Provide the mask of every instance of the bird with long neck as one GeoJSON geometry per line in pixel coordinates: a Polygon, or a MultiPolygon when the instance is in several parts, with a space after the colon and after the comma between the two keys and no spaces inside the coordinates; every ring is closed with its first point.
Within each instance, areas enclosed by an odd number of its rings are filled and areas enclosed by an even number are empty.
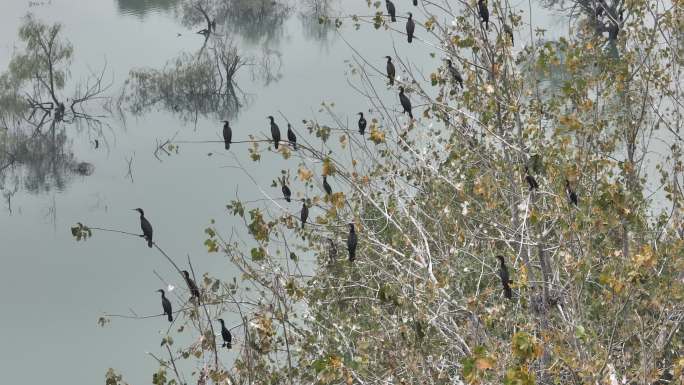
{"type": "Polygon", "coordinates": [[[330,185],[327,180],[327,176],[325,174],[323,177],[323,184],[324,190],[328,196],[332,195],[332,189],[330,185]]]}
{"type": "Polygon", "coordinates": [[[279,143],[281,139],[281,136],[280,131],[278,126],[275,122],[273,116],[267,116],[270,121],[270,125],[271,133],[274,144],[275,149],[277,150],[279,146],[279,143]]]}
{"type": "Polygon", "coordinates": [[[485,0],[478,0],[478,11],[481,19],[482,20],[480,21],[485,23],[485,30],[489,30],[488,26],[489,18],[489,11],[486,3],[485,0]]]}
{"type": "Polygon", "coordinates": [[[358,126],[360,135],[364,135],[365,134],[365,130],[367,126],[367,122],[365,118],[364,117],[363,112],[359,112],[358,115],[360,115],[360,117],[358,121],[358,126]]]}
{"type": "Polygon", "coordinates": [[[232,347],[232,336],[230,332],[226,327],[223,319],[218,319],[221,325],[221,334],[224,342],[223,343],[222,347],[226,347],[227,349],[231,349],[232,347]]]}
{"type": "Polygon", "coordinates": [[[284,197],[285,199],[288,203],[291,202],[291,196],[292,194],[290,189],[287,185],[285,179],[286,178],[283,178],[281,183],[282,185],[281,189],[284,197]]]}
{"type": "Polygon", "coordinates": [[[390,16],[392,22],[396,22],[396,10],[395,6],[391,0],[386,0],[386,6],[388,13],[390,16]]]}
{"type": "Polygon", "coordinates": [[[454,81],[458,83],[461,88],[463,88],[463,78],[459,70],[455,67],[450,59],[446,59],[447,66],[450,74],[453,80],[454,81]]]}
{"type": "Polygon", "coordinates": [[[287,135],[289,143],[290,143],[295,151],[297,150],[297,139],[295,134],[294,131],[293,131],[290,123],[288,123],[288,126],[287,135]]]}
{"type": "Polygon", "coordinates": [[[396,71],[395,67],[392,62],[392,60],[390,56],[384,56],[387,60],[386,68],[387,76],[389,80],[389,85],[394,85],[395,75],[396,77],[396,71]]]}
{"type": "Polygon", "coordinates": [[[172,307],[170,301],[166,298],[165,293],[163,289],[160,289],[156,291],[161,293],[161,297],[162,305],[164,313],[167,317],[168,321],[171,322],[173,321],[172,311],[172,307]]]}
{"type": "Polygon", "coordinates": [[[511,281],[510,279],[508,270],[503,256],[497,255],[496,257],[500,262],[499,276],[502,284],[504,295],[507,299],[512,299],[512,290],[510,286],[511,281]]]}
{"type": "Polygon", "coordinates": [[[353,221],[352,223],[349,223],[349,232],[347,242],[347,247],[349,255],[349,261],[354,262],[356,255],[356,251],[358,240],[353,221]]]}
{"type": "Polygon", "coordinates": [[[223,129],[223,135],[225,147],[226,151],[230,149],[230,145],[232,142],[232,130],[228,121],[222,121],[224,122],[223,129]]]}
{"type": "Polygon", "coordinates": [[[144,212],[141,208],[137,208],[132,210],[139,212],[140,216],[141,229],[143,233],[142,237],[147,241],[148,247],[152,248],[153,244],[153,230],[150,222],[144,217],[144,212]]]}
{"type": "Polygon", "coordinates": [[[408,12],[409,17],[406,23],[406,27],[407,39],[408,43],[411,43],[413,39],[415,28],[415,23],[412,17],[412,13],[408,12]]]}
{"type": "Polygon", "coordinates": [[[400,86],[399,89],[399,99],[404,111],[403,112],[408,114],[411,119],[413,119],[412,110],[410,99],[406,96],[404,92],[404,88],[400,86]]]}
{"type": "Polygon", "coordinates": [[[309,210],[307,206],[306,201],[305,199],[302,199],[302,206],[300,214],[301,226],[302,230],[304,229],[309,215],[309,210]]]}
{"type": "Polygon", "coordinates": [[[196,298],[198,305],[200,302],[200,293],[199,289],[192,278],[190,276],[189,272],[183,269],[182,273],[183,275],[189,290],[191,294],[191,298],[196,298]]]}

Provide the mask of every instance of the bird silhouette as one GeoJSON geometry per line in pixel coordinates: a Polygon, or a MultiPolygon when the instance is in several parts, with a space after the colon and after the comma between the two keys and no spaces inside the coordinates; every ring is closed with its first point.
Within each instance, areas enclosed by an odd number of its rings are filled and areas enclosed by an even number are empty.
{"type": "Polygon", "coordinates": [[[413,19],[412,18],[412,13],[410,12],[408,13],[409,17],[406,23],[406,30],[408,43],[412,42],[415,29],[415,23],[413,19]]]}
{"type": "Polygon", "coordinates": [[[291,202],[291,196],[292,194],[290,189],[286,184],[285,180],[283,178],[282,182],[282,186],[281,189],[284,197],[285,199],[288,203],[291,202]]]}
{"type": "Polygon", "coordinates": [[[360,117],[358,121],[358,126],[360,135],[364,135],[367,124],[367,122],[365,118],[364,117],[363,112],[359,112],[358,115],[360,115],[360,117]]]}
{"type": "Polygon", "coordinates": [[[327,176],[324,175],[323,178],[323,186],[325,191],[327,195],[331,195],[332,193],[332,189],[328,182],[327,181],[327,176]]]}
{"type": "Polygon", "coordinates": [[[400,86],[399,89],[399,98],[404,111],[403,112],[408,114],[411,119],[413,119],[411,103],[409,99],[405,94],[404,92],[404,88],[400,86]]]}
{"type": "Polygon", "coordinates": [[[141,208],[137,208],[132,211],[138,211],[140,215],[140,219],[141,227],[143,233],[142,237],[147,240],[148,247],[152,248],[153,242],[153,230],[150,222],[144,217],[144,212],[141,208]]]}
{"type": "Polygon", "coordinates": [[[489,30],[488,26],[489,18],[489,11],[486,3],[485,0],[478,0],[478,9],[481,20],[482,23],[483,21],[486,25],[485,30],[489,30]]]}
{"type": "Polygon", "coordinates": [[[503,289],[504,295],[507,299],[512,299],[512,290],[510,286],[511,281],[509,277],[509,273],[503,256],[497,255],[496,258],[499,259],[500,263],[499,276],[501,280],[503,289]]]}
{"type": "Polygon", "coordinates": [[[302,198],[302,206],[300,214],[301,226],[302,229],[304,229],[309,215],[309,210],[306,204],[306,200],[302,198]]]}
{"type": "Polygon", "coordinates": [[[162,305],[164,312],[167,316],[168,321],[171,322],[173,321],[172,311],[172,307],[170,301],[166,298],[165,293],[163,289],[160,289],[156,291],[161,293],[161,297],[162,305]]]}
{"type": "Polygon", "coordinates": [[[198,305],[200,301],[200,292],[197,286],[186,270],[183,270],[182,272],[187,285],[191,294],[191,298],[196,298],[198,305]]]}
{"type": "Polygon", "coordinates": [[[225,145],[225,149],[228,150],[230,149],[230,145],[232,141],[232,130],[228,121],[222,121],[224,122],[223,129],[223,136],[225,145]]]}
{"type": "Polygon", "coordinates": [[[355,229],[354,223],[349,223],[349,232],[347,242],[347,247],[349,255],[349,261],[354,263],[356,256],[356,251],[358,240],[357,235],[355,229]]]}
{"type": "Polygon", "coordinates": [[[525,166],[525,172],[526,174],[525,179],[529,186],[530,191],[534,190],[538,190],[539,186],[536,180],[529,172],[529,170],[527,166],[525,166]]]}
{"type": "Polygon", "coordinates": [[[462,89],[463,87],[463,78],[459,70],[455,67],[454,67],[452,62],[450,59],[446,59],[448,69],[453,81],[457,82],[462,89]]]}
{"type": "Polygon", "coordinates": [[[396,22],[396,10],[395,6],[392,1],[388,0],[386,0],[386,6],[389,16],[390,14],[391,20],[392,22],[396,22]]]}
{"type": "Polygon", "coordinates": [[[289,143],[290,143],[295,151],[297,150],[297,139],[295,134],[294,131],[293,131],[290,123],[288,123],[288,128],[287,135],[289,143]]]}
{"type": "Polygon", "coordinates": [[[396,70],[392,62],[392,60],[390,56],[384,56],[387,60],[386,70],[387,72],[387,76],[389,80],[389,85],[394,85],[394,82],[396,74],[396,70]]]}
{"type": "Polygon", "coordinates": [[[222,347],[226,347],[227,349],[231,349],[232,347],[232,336],[230,332],[225,326],[224,320],[222,319],[218,319],[221,325],[221,333],[223,341],[224,341],[222,347]]]}
{"type": "Polygon", "coordinates": [[[274,146],[276,150],[278,149],[280,140],[281,140],[281,136],[280,131],[278,126],[274,121],[274,120],[273,116],[267,116],[270,121],[270,126],[272,138],[274,142],[274,146]]]}
{"type": "Polygon", "coordinates": [[[413,0],[413,5],[416,6],[418,5],[418,0],[413,0]]]}

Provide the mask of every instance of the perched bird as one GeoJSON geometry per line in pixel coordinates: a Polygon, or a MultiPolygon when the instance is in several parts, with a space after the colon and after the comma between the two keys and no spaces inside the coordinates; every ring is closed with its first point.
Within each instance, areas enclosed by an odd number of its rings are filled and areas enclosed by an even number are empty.
{"type": "Polygon", "coordinates": [[[525,172],[526,174],[525,179],[529,186],[529,190],[536,190],[540,187],[539,186],[535,178],[531,175],[530,174],[527,166],[525,166],[525,172]]]}
{"type": "Polygon", "coordinates": [[[566,179],[565,182],[565,186],[569,201],[574,205],[577,206],[578,204],[578,197],[575,191],[571,188],[570,183],[568,179],[566,179]]]}
{"type": "Polygon", "coordinates": [[[331,195],[332,193],[332,189],[328,182],[327,181],[327,176],[324,175],[323,178],[323,186],[325,191],[327,195],[331,195]]]}
{"type": "Polygon", "coordinates": [[[384,56],[387,60],[386,70],[390,85],[394,85],[394,82],[396,74],[396,70],[391,60],[392,60],[390,56],[384,56]]]}
{"type": "Polygon", "coordinates": [[[289,143],[290,143],[295,151],[297,150],[297,142],[296,144],[297,139],[295,134],[294,131],[293,131],[290,123],[288,123],[288,128],[287,135],[289,143]]]}
{"type": "Polygon", "coordinates": [[[457,82],[460,86],[462,89],[463,87],[463,78],[460,72],[457,68],[453,66],[452,62],[450,59],[446,59],[447,64],[449,72],[452,77],[453,81],[457,82]]]}
{"type": "Polygon", "coordinates": [[[413,0],[413,5],[416,6],[418,5],[418,0],[413,0]]]}
{"type": "Polygon", "coordinates": [[[362,135],[364,135],[367,124],[367,122],[365,118],[364,117],[363,112],[359,112],[358,115],[360,115],[358,122],[359,133],[362,135]]]}
{"type": "Polygon", "coordinates": [[[223,136],[225,145],[225,149],[228,150],[230,149],[230,145],[232,141],[232,130],[230,126],[228,121],[222,121],[224,122],[223,129],[223,136]]]}
{"type": "Polygon", "coordinates": [[[270,127],[275,149],[277,150],[279,146],[279,144],[281,137],[280,131],[278,126],[274,121],[274,120],[273,116],[267,116],[270,121],[270,127]]]}
{"type": "Polygon", "coordinates": [[[232,336],[230,332],[225,326],[224,320],[222,319],[218,319],[218,320],[221,324],[221,334],[224,342],[222,346],[227,348],[230,349],[232,348],[232,336]]]}
{"type": "Polygon", "coordinates": [[[408,114],[411,119],[413,119],[413,117],[411,109],[411,103],[409,99],[404,93],[404,89],[403,87],[399,87],[399,98],[404,111],[403,112],[408,114]]]}
{"type": "Polygon", "coordinates": [[[389,16],[390,14],[391,20],[392,22],[396,22],[396,10],[395,6],[391,0],[386,0],[386,6],[389,16]]]}
{"type": "Polygon", "coordinates": [[[407,39],[410,44],[412,42],[415,29],[415,23],[413,19],[412,18],[412,13],[410,12],[408,13],[409,17],[406,23],[406,27],[407,39]]]}
{"type": "Polygon", "coordinates": [[[148,247],[152,248],[153,242],[153,230],[150,222],[144,217],[144,212],[141,208],[137,208],[133,211],[138,211],[140,214],[141,230],[142,228],[143,236],[141,236],[147,240],[148,247]]]}
{"type": "Polygon", "coordinates": [[[503,28],[505,33],[509,36],[511,41],[511,45],[514,46],[514,37],[512,28],[507,24],[503,24],[503,28]]]}
{"type": "Polygon", "coordinates": [[[302,206],[300,214],[301,225],[302,229],[304,229],[309,215],[309,210],[306,204],[306,200],[302,198],[302,206]]]}
{"type": "Polygon", "coordinates": [[[165,293],[163,289],[160,289],[156,291],[161,293],[161,297],[162,305],[164,312],[167,316],[168,321],[171,322],[173,321],[172,311],[172,307],[170,301],[165,297],[165,293]]]}
{"type": "Polygon", "coordinates": [[[512,282],[509,277],[507,266],[505,264],[504,257],[499,255],[495,256],[500,262],[500,266],[499,275],[503,286],[504,296],[508,299],[512,299],[512,291],[510,285],[512,282]]]}
{"type": "Polygon", "coordinates": [[[349,227],[350,227],[349,233],[347,241],[347,247],[349,255],[349,260],[350,262],[354,262],[356,255],[356,250],[358,239],[357,240],[357,235],[355,231],[354,223],[349,223],[349,227]]]}
{"type": "Polygon", "coordinates": [[[197,286],[186,270],[181,271],[183,272],[184,278],[189,289],[191,294],[191,298],[193,297],[197,299],[198,304],[199,304],[200,298],[200,292],[197,286]]]}
{"type": "Polygon", "coordinates": [[[328,244],[328,252],[329,260],[331,264],[335,263],[335,262],[337,258],[337,247],[335,243],[331,238],[327,238],[328,244]]]}
{"type": "Polygon", "coordinates": [[[286,184],[284,178],[283,180],[281,189],[285,199],[287,202],[291,202],[291,191],[289,188],[286,184]]]}
{"type": "Polygon", "coordinates": [[[482,23],[483,21],[486,25],[486,30],[488,30],[489,15],[489,11],[486,3],[485,0],[478,0],[478,9],[480,18],[482,23]]]}

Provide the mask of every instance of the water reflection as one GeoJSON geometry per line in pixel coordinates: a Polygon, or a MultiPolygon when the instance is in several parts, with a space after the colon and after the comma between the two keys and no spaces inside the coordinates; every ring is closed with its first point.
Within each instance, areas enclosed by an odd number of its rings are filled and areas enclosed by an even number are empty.
{"type": "Polygon", "coordinates": [[[298,16],[303,28],[303,34],[305,38],[316,41],[327,47],[335,36],[335,21],[331,17],[338,12],[333,6],[337,4],[337,0],[301,0],[300,4],[300,8],[298,16]]]}
{"type": "Polygon", "coordinates": [[[154,109],[170,111],[186,122],[196,122],[200,117],[216,120],[233,119],[246,100],[236,83],[235,77],[239,70],[249,62],[240,55],[236,47],[228,38],[215,36],[207,39],[204,45],[196,55],[185,53],[172,60],[162,69],[144,69],[132,70],[127,81],[124,101],[134,115],[144,114],[154,109]]]}
{"type": "Polygon", "coordinates": [[[142,19],[151,13],[168,12],[174,9],[180,1],[178,0],[117,0],[117,5],[119,14],[136,16],[142,19]]]}

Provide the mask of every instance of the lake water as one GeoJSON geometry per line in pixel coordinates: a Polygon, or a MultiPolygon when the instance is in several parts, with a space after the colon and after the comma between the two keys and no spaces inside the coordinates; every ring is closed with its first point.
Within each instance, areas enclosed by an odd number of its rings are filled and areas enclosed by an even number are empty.
{"type": "MultiPolygon", "coordinates": [[[[268,187],[285,167],[295,176],[299,159],[284,160],[273,152],[264,152],[259,163],[250,162],[246,145],[234,145],[231,153],[224,151],[222,143],[182,144],[178,155],[154,157],[157,141],[173,137],[187,141],[220,140],[221,119],[199,117],[197,122],[186,122],[171,110],[154,110],[146,114],[103,118],[108,125],[101,137],[86,129],[67,125],[64,152],[95,167],[90,177],[66,172],[57,181],[46,162],[27,172],[20,167],[4,171],[16,179],[5,180],[5,188],[19,188],[0,208],[0,241],[3,266],[0,281],[1,324],[0,333],[0,371],[6,384],[63,383],[89,385],[102,382],[107,368],[115,367],[130,384],[147,383],[157,364],[145,352],[160,353],[159,341],[168,324],[157,318],[142,320],[115,319],[103,329],[96,324],[102,314],[158,314],[160,305],[157,289],[163,286],[154,271],[176,286],[183,285],[159,254],[139,240],[100,231],[89,241],[76,243],[68,229],[76,222],[139,233],[139,219],[131,208],[142,207],[154,227],[155,240],[181,264],[189,254],[195,270],[228,279],[237,274],[226,257],[206,252],[204,229],[212,218],[227,232],[242,225],[226,212],[225,205],[238,194],[244,200],[264,198],[260,191],[243,172],[234,168],[236,155],[268,194],[279,196],[279,189],[268,187]],[[96,149],[93,142],[96,138],[102,144],[96,149]],[[132,175],[128,175],[130,159],[132,175]]],[[[355,54],[333,30],[326,32],[304,15],[306,2],[289,4],[292,8],[280,23],[246,24],[228,30],[219,19],[218,31],[232,34],[243,55],[257,57],[267,53],[280,59],[279,78],[267,84],[249,66],[242,69],[236,81],[249,99],[232,120],[235,141],[250,134],[265,137],[269,131],[266,116],[275,115],[283,132],[286,126],[279,111],[298,124],[299,136],[305,135],[301,119],[319,119],[324,124],[331,119],[319,110],[322,101],[335,102],[335,111],[354,128],[357,111],[368,111],[370,104],[347,83],[358,81],[350,73],[349,62],[355,54]]],[[[16,34],[23,18],[30,11],[42,21],[63,23],[63,36],[75,46],[65,98],[70,88],[107,63],[105,78],[113,83],[106,96],[118,97],[131,68],[160,68],[183,52],[198,52],[204,39],[195,32],[203,26],[184,27],[176,10],[179,0],[69,0],[29,1],[5,0],[0,8],[0,70],[5,71],[15,47],[22,47],[16,34]]],[[[377,68],[384,68],[384,57],[395,49],[426,75],[440,62],[429,57],[430,47],[417,42],[409,47],[402,36],[364,26],[356,32],[348,21],[339,33],[377,68]]],[[[365,0],[328,1],[332,15],[371,14],[365,0]]],[[[374,74],[381,93],[397,109],[396,93],[385,89],[381,77],[374,74]]],[[[535,16],[535,27],[557,24],[557,18],[535,16]]],[[[298,211],[299,203],[286,207],[298,211]]],[[[226,320],[237,319],[226,313],[226,320]]],[[[229,363],[231,355],[221,357],[229,363]]]]}

